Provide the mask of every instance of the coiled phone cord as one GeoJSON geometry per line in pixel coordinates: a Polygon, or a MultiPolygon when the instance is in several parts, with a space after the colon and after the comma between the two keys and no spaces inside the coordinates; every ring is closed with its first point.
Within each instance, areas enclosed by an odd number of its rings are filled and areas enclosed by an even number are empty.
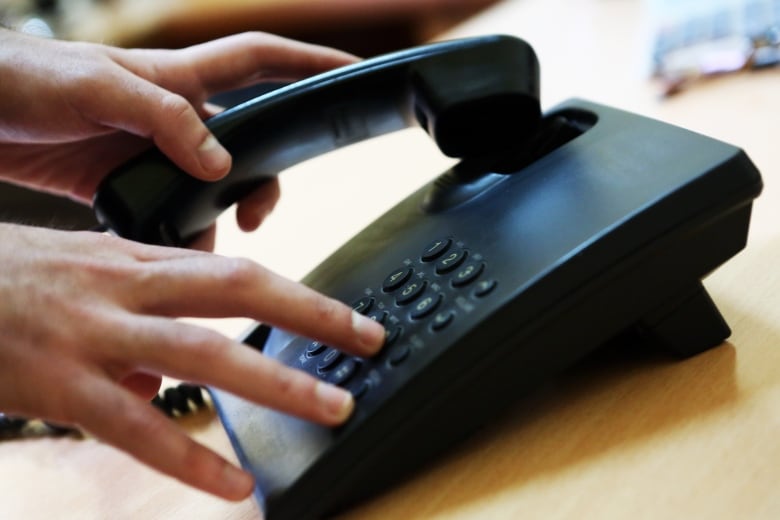
{"type": "MultiPolygon", "coordinates": [[[[169,417],[175,418],[193,414],[209,407],[203,394],[203,389],[199,386],[188,383],[180,383],[176,386],[167,388],[160,392],[152,399],[151,404],[159,409],[169,417]]],[[[22,417],[7,415],[0,411],[0,440],[9,440],[30,437],[51,436],[60,436],[78,434],[78,430],[73,428],[43,421],[38,421],[22,417]]]]}

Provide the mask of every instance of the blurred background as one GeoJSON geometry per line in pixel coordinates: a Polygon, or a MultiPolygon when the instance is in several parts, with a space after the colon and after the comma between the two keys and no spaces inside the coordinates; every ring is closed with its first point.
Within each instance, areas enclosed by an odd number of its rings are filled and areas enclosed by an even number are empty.
{"type": "Polygon", "coordinates": [[[6,25],[29,30],[39,30],[45,26],[60,38],[103,42],[121,46],[177,48],[232,33],[250,30],[266,31],[297,39],[338,47],[366,57],[420,43],[498,1],[494,0],[0,0],[0,16],[6,25]]]}

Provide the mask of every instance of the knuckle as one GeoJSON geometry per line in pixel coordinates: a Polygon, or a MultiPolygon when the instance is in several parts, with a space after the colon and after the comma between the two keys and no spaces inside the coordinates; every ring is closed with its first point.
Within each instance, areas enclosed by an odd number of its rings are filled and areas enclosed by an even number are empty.
{"type": "Polygon", "coordinates": [[[74,93],[81,94],[85,96],[93,96],[110,83],[114,76],[110,68],[100,59],[92,61],[86,60],[80,60],[72,67],[67,71],[67,75],[64,79],[63,83],[66,88],[70,88],[74,93]]]}
{"type": "Polygon", "coordinates": [[[120,398],[118,395],[113,401],[112,406],[116,413],[116,416],[122,418],[123,426],[122,424],[123,434],[132,439],[149,438],[160,438],[166,434],[167,426],[163,417],[156,417],[157,412],[152,408],[141,402],[130,404],[128,398],[120,398]]]}
{"type": "Polygon", "coordinates": [[[273,387],[274,397],[281,407],[289,409],[298,408],[309,405],[315,402],[314,397],[316,381],[313,377],[301,372],[285,367],[281,367],[273,372],[273,387]]]}
{"type": "Polygon", "coordinates": [[[209,453],[200,445],[187,437],[178,462],[180,468],[185,468],[194,480],[198,482],[206,482],[210,478],[214,476],[215,465],[209,453]]]}
{"type": "Polygon", "coordinates": [[[280,369],[275,372],[275,381],[274,390],[278,395],[287,397],[294,393],[295,383],[295,378],[291,371],[284,369],[280,369]]]}
{"type": "Polygon", "coordinates": [[[247,49],[260,49],[268,45],[270,39],[268,34],[258,31],[250,31],[252,30],[238,33],[234,36],[235,40],[233,41],[238,45],[247,49]]]}
{"type": "Polygon", "coordinates": [[[181,95],[167,91],[164,92],[159,100],[160,113],[164,119],[171,119],[181,121],[189,119],[192,110],[194,110],[188,101],[181,95]]]}
{"type": "Polygon", "coordinates": [[[41,412],[42,418],[62,424],[73,425],[78,425],[84,421],[83,403],[75,396],[70,392],[54,392],[51,397],[43,402],[43,408],[41,412]]]}
{"type": "Polygon", "coordinates": [[[288,400],[305,393],[307,387],[313,384],[309,376],[290,368],[280,367],[274,371],[274,390],[276,394],[288,400]]]}
{"type": "Polygon", "coordinates": [[[343,320],[342,314],[346,312],[342,305],[332,299],[319,295],[313,295],[312,300],[313,318],[320,323],[330,324],[339,322],[340,318],[343,320]]]}
{"type": "Polygon", "coordinates": [[[256,281],[264,282],[267,274],[259,265],[245,258],[225,258],[221,265],[221,273],[222,282],[226,285],[226,289],[232,289],[239,290],[251,285],[256,281]]]}
{"type": "Polygon", "coordinates": [[[183,346],[187,350],[195,354],[199,362],[208,366],[216,362],[225,355],[225,338],[219,334],[208,329],[200,328],[194,328],[178,335],[176,342],[183,346]]]}

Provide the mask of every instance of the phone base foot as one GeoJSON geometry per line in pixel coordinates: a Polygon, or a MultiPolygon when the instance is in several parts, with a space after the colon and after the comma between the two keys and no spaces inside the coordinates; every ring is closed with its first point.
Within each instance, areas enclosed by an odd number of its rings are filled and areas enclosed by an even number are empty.
{"type": "Polygon", "coordinates": [[[638,325],[640,333],[646,341],[655,346],[681,357],[689,357],[719,345],[732,334],[729,327],[702,284],[698,281],[685,291],[681,291],[680,296],[643,318],[638,325]]]}

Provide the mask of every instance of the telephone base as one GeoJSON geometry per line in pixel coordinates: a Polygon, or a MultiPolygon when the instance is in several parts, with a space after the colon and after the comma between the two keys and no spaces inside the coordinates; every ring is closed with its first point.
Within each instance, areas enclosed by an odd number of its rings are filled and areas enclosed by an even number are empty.
{"type": "Polygon", "coordinates": [[[256,476],[256,497],[268,520],[316,518],[332,514],[395,483],[506,410],[511,403],[620,336],[639,332],[652,344],[684,358],[720,344],[731,332],[700,281],[745,247],[753,200],[763,189],[760,175],[741,149],[679,128],[583,100],[570,100],[545,116],[584,117],[578,134],[512,171],[490,169],[453,179],[452,174],[420,188],[350,240],[303,280],[311,287],[382,319],[394,338],[375,359],[356,359],[277,329],[254,328],[243,341],[279,361],[349,389],[356,395],[356,410],[344,426],[331,430],[261,407],[221,391],[213,391],[214,401],[242,465],[256,476]]]}

